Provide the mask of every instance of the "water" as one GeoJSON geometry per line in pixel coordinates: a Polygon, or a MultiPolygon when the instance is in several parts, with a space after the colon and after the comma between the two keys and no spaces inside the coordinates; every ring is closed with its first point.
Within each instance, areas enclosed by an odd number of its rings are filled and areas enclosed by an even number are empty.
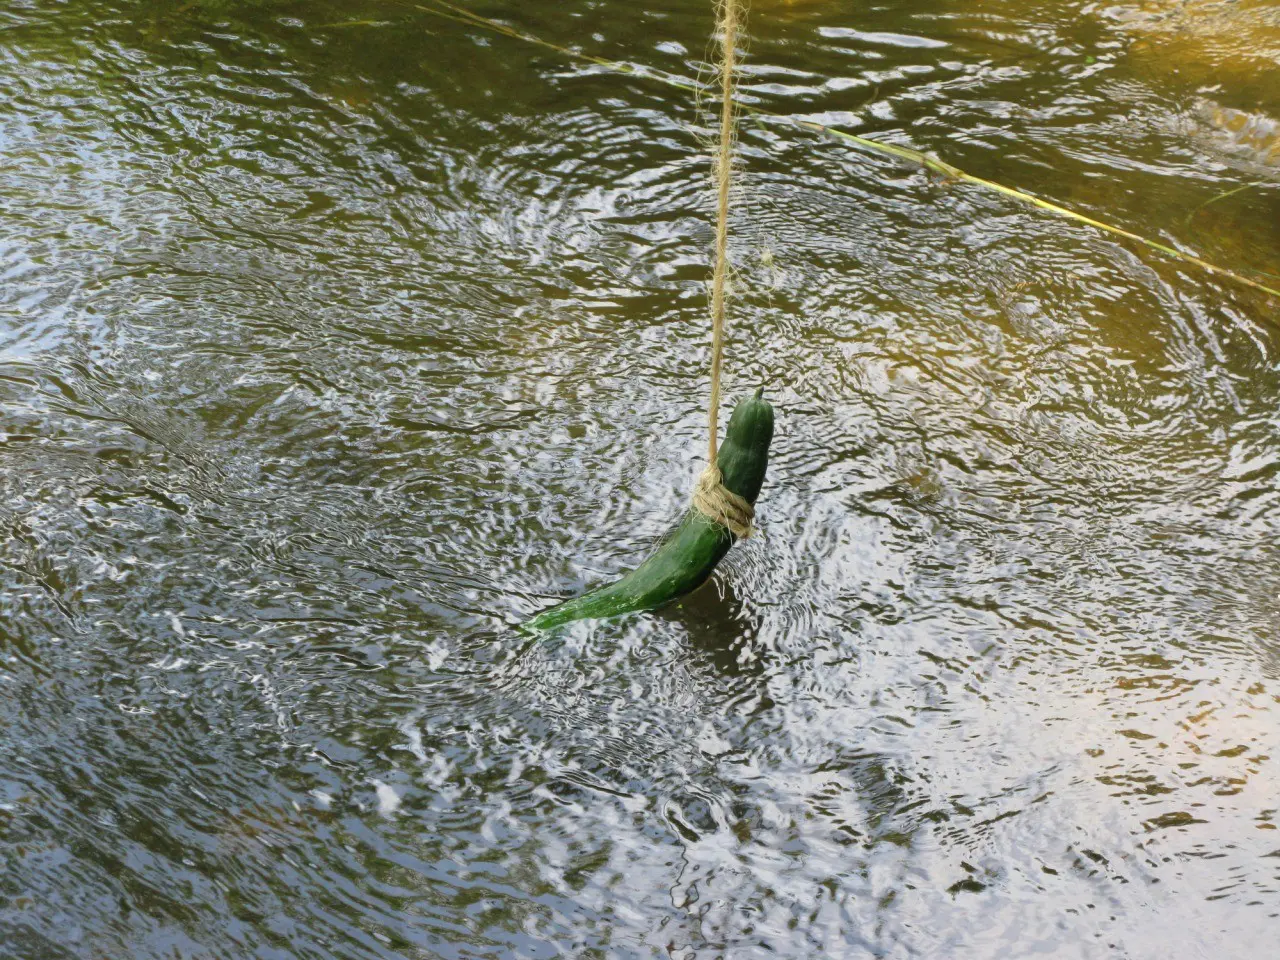
{"type": "MultiPolygon", "coordinates": [[[[731,395],[764,383],[779,419],[758,537],[736,550],[718,582],[677,608],[528,641],[511,628],[534,610],[636,563],[682,508],[703,446],[711,192],[694,97],[389,2],[274,3],[9,0],[0,14],[0,954],[7,958],[1251,957],[1268,955],[1280,925],[1280,559],[1280,311],[1267,297],[1034,210],[768,121],[744,126],[733,247],[739,273],[727,367],[731,395]]],[[[1248,3],[1218,32],[1180,30],[1160,4],[902,2],[879,5],[755,0],[745,95],[780,113],[839,122],[1193,249],[1264,280],[1280,271],[1280,176],[1270,135],[1280,114],[1274,7],[1248,3]]],[[[551,41],[694,78],[711,29],[708,4],[692,1],[492,3],[476,8],[551,41]]]]}

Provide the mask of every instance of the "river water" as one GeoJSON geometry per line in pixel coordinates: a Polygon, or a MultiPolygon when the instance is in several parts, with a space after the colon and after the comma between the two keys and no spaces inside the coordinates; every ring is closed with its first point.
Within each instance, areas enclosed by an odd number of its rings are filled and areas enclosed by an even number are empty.
{"type": "MultiPolygon", "coordinates": [[[[712,194],[703,143],[714,102],[389,0],[313,2],[6,0],[0,22],[0,956],[22,960],[149,958],[1247,958],[1273,953],[1280,914],[1280,308],[1266,295],[1033,208],[770,120],[744,123],[732,231],[736,280],[726,367],[731,396],[763,384],[779,415],[757,536],[735,550],[714,583],[675,608],[527,639],[512,628],[533,611],[636,564],[683,508],[703,454],[712,194]]],[[[765,108],[908,146],[1206,256],[1274,286],[1280,267],[1280,31],[1274,5],[1033,0],[754,1],[743,95],[765,108]]],[[[488,0],[474,9],[548,41],[695,79],[712,31],[710,4],[693,0],[488,0]]]]}

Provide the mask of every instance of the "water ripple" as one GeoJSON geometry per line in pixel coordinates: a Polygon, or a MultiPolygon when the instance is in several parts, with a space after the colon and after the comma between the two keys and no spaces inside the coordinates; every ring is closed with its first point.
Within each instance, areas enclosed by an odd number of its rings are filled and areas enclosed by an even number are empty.
{"type": "MultiPolygon", "coordinates": [[[[0,11],[0,216],[0,730],[0,938],[21,956],[367,957],[1092,956],[1099,941],[1125,957],[1262,952],[1280,884],[1275,865],[1280,471],[1273,305],[1069,223],[769,120],[743,124],[734,213],[730,394],[765,384],[779,423],[757,536],[736,549],[713,584],[669,610],[530,640],[509,628],[535,609],[637,563],[683,509],[703,446],[711,196],[704,144],[711,103],[379,0],[350,4],[223,2],[61,5],[38,0],[0,11]]],[[[1280,270],[1265,139],[1280,106],[1253,74],[1233,70],[1228,33],[1168,34],[1141,4],[1097,12],[1073,0],[852,11],[830,0],[758,1],[743,93],[784,116],[834,120],[1256,271],[1280,270]],[[1149,46],[1192,75],[1218,70],[1217,89],[1189,89],[1149,46]]],[[[697,77],[709,27],[705,6],[680,1],[487,6],[483,11],[556,42],[697,77]]]]}

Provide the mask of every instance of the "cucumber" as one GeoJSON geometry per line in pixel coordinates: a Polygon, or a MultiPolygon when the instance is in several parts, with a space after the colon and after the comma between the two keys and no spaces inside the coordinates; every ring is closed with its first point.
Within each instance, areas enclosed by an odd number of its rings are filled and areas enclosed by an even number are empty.
{"type": "MultiPolygon", "coordinates": [[[[544,610],[522,625],[527,632],[548,630],[574,620],[612,617],[627,613],[657,608],[703,585],[734,542],[734,535],[725,527],[691,508],[675,530],[647,560],[620,580],[544,610]]],[[[774,424],[773,407],[762,398],[762,387],[752,396],[741,399],[731,417],[717,459],[725,488],[754,504],[763,485],[774,424]]]]}

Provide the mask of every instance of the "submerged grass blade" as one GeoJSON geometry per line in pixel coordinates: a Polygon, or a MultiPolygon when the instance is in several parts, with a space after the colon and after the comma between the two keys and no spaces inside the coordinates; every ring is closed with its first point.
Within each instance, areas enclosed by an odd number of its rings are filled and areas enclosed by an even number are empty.
{"type": "MultiPolygon", "coordinates": [[[[968,173],[930,153],[876,140],[812,121],[792,117],[738,100],[738,107],[745,112],[778,120],[796,127],[821,134],[870,152],[908,162],[955,180],[962,181],[1130,241],[1182,262],[1196,266],[1211,274],[1249,287],[1279,299],[1280,290],[1162,242],[1151,239],[1009,186],[968,173]]],[[[426,4],[403,0],[390,0],[400,5],[465,24],[478,27],[548,49],[570,58],[595,64],[615,72],[656,81],[697,94],[701,92],[698,85],[661,71],[596,56],[550,42],[475,13],[448,0],[427,0],[426,4]]],[[[1268,316],[1267,321],[1280,325],[1280,318],[1268,316]]]]}

